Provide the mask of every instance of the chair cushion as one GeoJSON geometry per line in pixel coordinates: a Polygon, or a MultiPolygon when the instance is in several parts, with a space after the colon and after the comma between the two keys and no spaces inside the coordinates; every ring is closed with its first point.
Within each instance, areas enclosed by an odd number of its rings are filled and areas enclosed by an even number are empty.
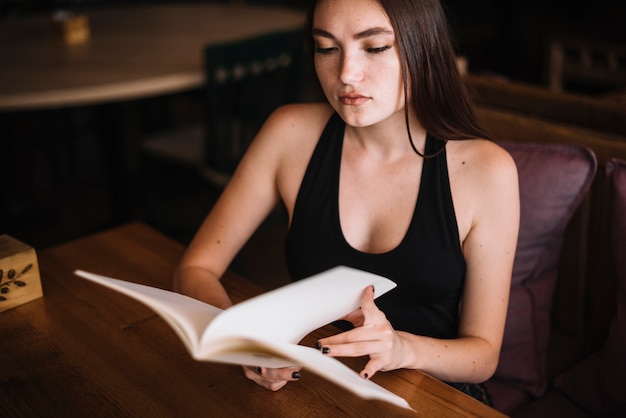
{"type": "Polygon", "coordinates": [[[487,382],[487,389],[493,400],[493,408],[508,415],[529,403],[532,399],[527,392],[509,384],[506,381],[497,379],[492,379],[487,382]]]}
{"type": "Polygon", "coordinates": [[[595,416],[606,415],[624,416],[626,412],[626,385],[623,380],[626,375],[626,219],[626,161],[613,159],[607,162],[606,170],[607,178],[611,185],[613,201],[611,219],[611,236],[612,254],[618,281],[616,312],[604,347],[601,351],[591,356],[582,363],[555,379],[555,386],[572,401],[591,413],[595,416]]]}
{"type": "Polygon", "coordinates": [[[582,410],[557,391],[550,391],[544,396],[517,411],[513,414],[513,418],[589,418],[589,414],[582,410]]]}
{"type": "MultiPolygon", "coordinates": [[[[501,143],[503,147],[509,151],[517,164],[520,189],[520,230],[514,263],[508,313],[499,364],[492,380],[506,383],[533,396],[541,396],[547,387],[546,364],[547,349],[551,323],[551,312],[554,289],[558,272],[559,259],[566,225],[590,188],[596,169],[597,163],[594,153],[586,147],[559,144],[501,143]]],[[[498,400],[494,398],[497,407],[498,400]]]]}

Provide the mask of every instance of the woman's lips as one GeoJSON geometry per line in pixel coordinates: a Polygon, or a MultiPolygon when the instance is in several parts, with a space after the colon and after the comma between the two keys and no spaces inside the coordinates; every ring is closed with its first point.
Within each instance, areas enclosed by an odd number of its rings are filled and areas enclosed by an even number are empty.
{"type": "Polygon", "coordinates": [[[339,96],[339,100],[343,105],[356,106],[362,105],[364,103],[369,100],[369,97],[364,96],[356,94],[350,94],[346,95],[343,95],[339,96]]]}

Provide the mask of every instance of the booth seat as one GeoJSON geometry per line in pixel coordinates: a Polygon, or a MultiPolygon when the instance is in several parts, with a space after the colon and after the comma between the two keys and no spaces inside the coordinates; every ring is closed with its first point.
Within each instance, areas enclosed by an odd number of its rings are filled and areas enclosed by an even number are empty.
{"type": "MultiPolygon", "coordinates": [[[[573,392],[582,370],[595,369],[594,364],[607,364],[605,346],[615,339],[614,323],[623,321],[623,307],[617,308],[616,290],[619,282],[623,288],[623,272],[618,275],[613,265],[626,251],[614,246],[626,242],[623,233],[619,239],[612,236],[620,231],[615,216],[622,221],[626,210],[613,208],[613,195],[618,195],[612,182],[619,177],[618,161],[626,160],[626,137],[592,130],[499,109],[480,107],[477,112],[494,139],[508,149],[518,165],[521,197],[521,228],[514,268],[510,303],[499,365],[495,374],[486,384],[494,399],[496,409],[512,416],[542,416],[539,410],[544,409],[548,415],[550,405],[560,407],[558,416],[595,416],[594,410],[571,401],[586,397],[573,392]]],[[[605,385],[608,390],[624,389],[625,384],[605,385]]],[[[611,361],[610,365],[619,371],[619,363],[611,361]]]]}
{"type": "Polygon", "coordinates": [[[533,397],[541,396],[548,386],[547,359],[553,294],[557,280],[560,254],[567,224],[588,192],[596,172],[597,162],[594,154],[589,148],[576,145],[554,144],[502,143],[512,156],[517,165],[520,191],[520,230],[514,263],[510,297],[503,343],[498,367],[493,378],[486,383],[493,397],[496,409],[510,413],[533,397]]]}
{"type": "Polygon", "coordinates": [[[556,377],[552,390],[543,397],[516,412],[515,417],[554,417],[558,416],[577,417],[626,417],[626,384],[624,380],[626,372],[626,161],[614,158],[607,163],[605,172],[610,191],[611,211],[610,215],[611,235],[611,254],[614,268],[618,278],[615,297],[616,309],[605,344],[578,364],[556,377]]]}

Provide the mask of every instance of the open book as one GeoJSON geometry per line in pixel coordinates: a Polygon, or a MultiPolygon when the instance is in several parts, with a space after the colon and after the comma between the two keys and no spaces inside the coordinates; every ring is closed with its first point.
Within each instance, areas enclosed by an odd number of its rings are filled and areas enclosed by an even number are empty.
{"type": "Polygon", "coordinates": [[[376,298],[394,288],[396,284],[386,278],[351,268],[340,266],[260,295],[223,310],[187,296],[174,292],[77,270],[74,274],[129,296],[145,304],[159,315],[173,328],[195,360],[277,368],[297,365],[306,368],[364,398],[383,400],[405,408],[411,409],[405,400],[371,381],[360,377],[357,373],[336,359],[322,354],[319,350],[297,344],[309,333],[348,314],[359,307],[362,294],[367,286],[374,285],[376,298]]]}

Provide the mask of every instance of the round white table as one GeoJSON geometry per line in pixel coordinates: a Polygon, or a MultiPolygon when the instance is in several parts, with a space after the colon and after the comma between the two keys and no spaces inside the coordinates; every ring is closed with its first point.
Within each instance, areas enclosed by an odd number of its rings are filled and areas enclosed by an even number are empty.
{"type": "Polygon", "coordinates": [[[71,45],[52,38],[50,26],[51,15],[22,18],[0,23],[0,111],[15,111],[86,105],[135,99],[179,92],[200,87],[203,83],[202,50],[205,45],[301,26],[305,19],[304,13],[297,10],[245,5],[219,4],[171,4],[112,8],[88,11],[90,38],[86,43],[71,45]]]}

